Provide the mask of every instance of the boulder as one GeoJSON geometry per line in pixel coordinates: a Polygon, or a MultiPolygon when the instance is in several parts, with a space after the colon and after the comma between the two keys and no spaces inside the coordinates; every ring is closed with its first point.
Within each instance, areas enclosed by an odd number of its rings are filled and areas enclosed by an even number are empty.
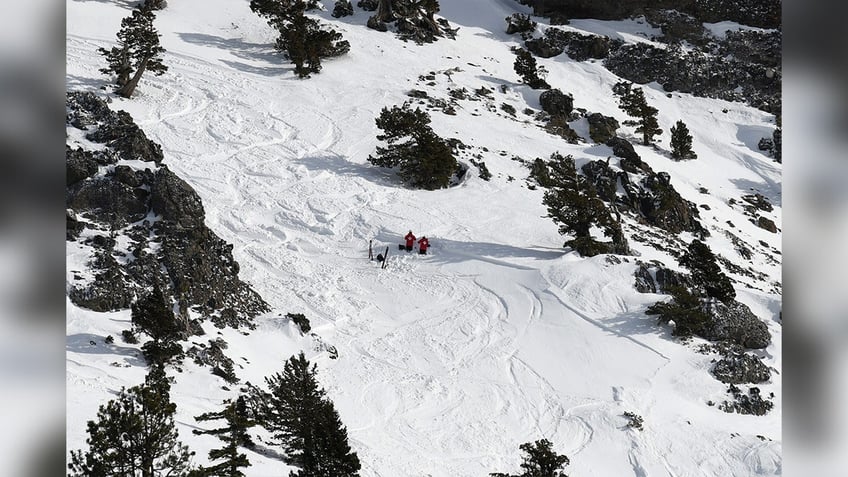
{"type": "Polygon", "coordinates": [[[92,154],[80,148],[72,149],[66,145],[66,185],[70,186],[78,182],[95,175],[98,170],[98,165],[92,154]]]}
{"type": "Polygon", "coordinates": [[[703,338],[715,341],[730,341],[746,348],[759,349],[767,347],[771,341],[771,335],[765,323],[755,316],[747,306],[737,301],[731,301],[729,305],[715,300],[709,300],[704,303],[702,310],[709,315],[711,320],[704,333],[703,338]]]}
{"type": "Polygon", "coordinates": [[[205,214],[200,198],[194,190],[185,182],[163,165],[155,172],[155,180],[152,186],[151,195],[151,205],[155,214],[161,215],[163,220],[171,222],[182,228],[194,228],[203,226],[205,214]]]}
{"type": "Polygon", "coordinates": [[[597,113],[593,113],[586,117],[589,124],[589,134],[591,139],[597,143],[604,144],[616,135],[617,130],[620,126],[617,120],[614,118],[597,113]]]}
{"type": "Polygon", "coordinates": [[[550,89],[541,93],[539,99],[542,110],[548,113],[552,116],[559,116],[566,117],[573,111],[573,98],[570,94],[566,94],[558,89],[550,89]]]}
{"type": "Polygon", "coordinates": [[[760,358],[749,353],[734,353],[732,352],[727,354],[716,363],[711,371],[714,376],[720,381],[727,384],[757,384],[767,382],[771,377],[771,370],[764,364],[760,358]]]}

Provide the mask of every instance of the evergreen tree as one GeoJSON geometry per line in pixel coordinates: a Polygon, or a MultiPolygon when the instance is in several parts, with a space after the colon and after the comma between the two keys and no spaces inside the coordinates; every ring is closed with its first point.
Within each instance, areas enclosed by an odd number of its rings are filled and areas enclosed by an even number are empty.
{"type": "Polygon", "coordinates": [[[193,472],[189,465],[192,453],[178,439],[178,433],[174,424],[175,404],[170,401],[170,384],[162,366],[153,366],[147,376],[144,384],[127,389],[122,389],[116,399],[100,406],[96,421],[89,421],[87,429],[89,436],[85,442],[90,446],[85,452],[79,450],[71,452],[70,475],[74,477],[188,477],[193,472]]]}
{"type": "Polygon", "coordinates": [[[118,45],[108,50],[99,47],[98,52],[105,56],[109,66],[100,70],[105,74],[116,74],[116,93],[127,98],[131,97],[145,71],[152,71],[157,76],[163,74],[168,68],[162,62],[161,55],[165,50],[159,44],[159,35],[153,24],[155,17],[154,9],[155,3],[145,2],[135,8],[129,17],[124,18],[121,23],[121,28],[117,34],[118,45]]]}
{"type": "Polygon", "coordinates": [[[198,421],[225,420],[226,424],[224,427],[203,431],[195,430],[192,432],[199,435],[206,434],[217,436],[224,444],[222,448],[209,450],[209,460],[222,460],[224,461],[210,467],[201,467],[198,472],[205,476],[226,477],[245,477],[240,469],[251,465],[246,455],[238,451],[240,447],[252,448],[254,444],[247,430],[255,424],[248,414],[244,397],[240,396],[235,402],[224,401],[227,405],[222,411],[205,413],[194,418],[198,421]]]}
{"type": "Polygon", "coordinates": [[[648,307],[645,312],[648,315],[658,315],[658,324],[663,324],[674,321],[673,336],[680,336],[703,335],[710,322],[710,318],[702,309],[701,299],[695,296],[682,286],[672,286],[667,288],[672,297],[670,301],[660,301],[648,307]]]}
{"type": "Polygon", "coordinates": [[[521,78],[524,83],[534,89],[549,89],[550,86],[542,77],[547,71],[542,67],[538,67],[535,58],[527,49],[519,48],[515,51],[516,57],[514,64],[514,70],[521,78]]]}
{"type": "Polygon", "coordinates": [[[670,145],[672,150],[671,153],[672,158],[680,160],[681,159],[695,159],[697,156],[692,149],[692,137],[685,123],[681,119],[670,129],[671,137],[670,145]]]}
{"type": "Polygon", "coordinates": [[[149,335],[153,339],[142,347],[145,355],[149,363],[165,364],[182,354],[182,348],[177,342],[182,336],[186,329],[178,322],[175,315],[162,290],[158,285],[154,285],[152,292],[142,297],[132,304],[131,311],[132,322],[137,329],[149,335]]]}
{"type": "Polygon", "coordinates": [[[624,124],[637,127],[635,131],[643,135],[643,145],[650,145],[654,136],[658,135],[662,133],[657,120],[658,110],[648,105],[644,93],[641,88],[631,88],[627,87],[625,92],[619,95],[619,107],[630,116],[636,118],[636,120],[625,121],[624,124]]]}
{"type": "Polygon", "coordinates": [[[687,267],[690,271],[692,278],[696,285],[703,287],[708,297],[715,298],[724,303],[732,302],[736,295],[731,280],[721,269],[717,263],[717,259],[708,246],[695,238],[689,245],[686,251],[679,260],[680,265],[687,267]]]}
{"type": "Polygon", "coordinates": [[[432,190],[448,186],[452,175],[456,172],[458,165],[447,142],[435,134],[429,126],[430,118],[428,114],[420,109],[412,110],[407,103],[401,107],[383,108],[380,115],[376,120],[376,124],[384,133],[377,136],[378,140],[388,142],[386,147],[377,146],[376,156],[368,156],[368,162],[383,167],[399,167],[399,175],[402,181],[416,187],[432,190]]]}
{"type": "MultiPolygon", "coordinates": [[[[602,253],[627,253],[627,244],[619,223],[611,215],[601,199],[597,195],[595,188],[585,177],[577,173],[573,158],[569,156],[564,157],[557,153],[553,153],[545,172],[537,172],[549,185],[543,196],[543,204],[547,206],[548,214],[559,226],[560,234],[574,237],[564,245],[570,246],[584,256],[590,256],[602,253]],[[605,236],[613,238],[612,247],[598,242],[591,237],[592,226],[603,228],[605,236]]],[[[536,167],[540,166],[537,162],[536,167]]]]}
{"type": "Polygon", "coordinates": [[[522,471],[519,475],[513,475],[502,473],[491,473],[490,476],[497,477],[568,477],[561,469],[570,463],[569,458],[565,455],[558,454],[552,450],[552,443],[546,439],[542,439],[532,443],[524,443],[518,447],[526,454],[521,465],[522,471]]]}
{"type": "Polygon", "coordinates": [[[295,64],[295,73],[301,78],[309,77],[313,73],[318,73],[321,69],[321,59],[339,56],[348,52],[350,48],[350,43],[342,39],[342,35],[331,28],[323,26],[319,21],[305,16],[306,11],[318,8],[317,0],[251,0],[250,7],[252,11],[266,18],[269,24],[280,33],[275,43],[275,48],[284,53],[295,64]]]}
{"type": "Polygon", "coordinates": [[[257,414],[257,419],[281,445],[286,454],[286,463],[301,469],[291,474],[295,477],[356,477],[361,466],[357,456],[347,444],[347,431],[342,425],[331,401],[325,397],[325,391],[316,383],[316,366],[309,363],[302,352],[286,361],[283,372],[266,378],[267,392],[252,386],[251,395],[257,414]]]}

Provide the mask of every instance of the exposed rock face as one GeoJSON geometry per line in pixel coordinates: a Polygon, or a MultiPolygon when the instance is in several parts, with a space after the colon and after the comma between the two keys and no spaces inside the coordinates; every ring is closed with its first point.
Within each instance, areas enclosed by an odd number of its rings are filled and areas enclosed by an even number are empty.
{"type": "Polygon", "coordinates": [[[749,353],[732,352],[727,354],[715,364],[711,372],[720,381],[727,384],[757,384],[767,382],[771,377],[771,372],[761,359],[749,353]]]}
{"type": "Polygon", "coordinates": [[[544,58],[549,58],[565,52],[571,58],[577,61],[584,61],[590,59],[603,59],[607,57],[612,49],[623,44],[620,40],[612,40],[606,36],[594,35],[589,35],[552,28],[545,31],[544,36],[539,38],[531,38],[525,41],[525,47],[535,55],[544,58]]]}
{"type": "Polygon", "coordinates": [[[66,193],[68,240],[81,240],[95,250],[89,264],[94,276],[93,280],[74,280],[68,294],[75,304],[97,311],[107,311],[127,308],[156,284],[178,304],[179,318],[185,318],[190,308],[221,326],[250,325],[251,318],[269,309],[267,304],[246,284],[238,278],[239,268],[232,255],[232,246],[225,243],[204,225],[204,210],[197,192],[162,164],[161,146],[150,141],[125,112],[112,113],[104,102],[91,93],[68,93],[68,128],[85,128],[87,141],[103,143],[106,149],[95,151],[68,147],[66,160],[69,175],[66,193]],[[120,163],[129,160],[139,160],[150,164],[141,169],[136,163],[120,163]]]}
{"type": "Polygon", "coordinates": [[[675,234],[686,231],[702,235],[707,233],[698,220],[698,211],[695,204],[682,198],[670,183],[670,176],[665,172],[655,173],[637,155],[629,160],[622,159],[621,164],[622,170],[614,170],[604,161],[595,161],[585,164],[582,170],[596,188],[599,197],[606,202],[615,204],[620,212],[629,212],[650,224],[675,234]],[[638,173],[645,176],[637,183],[632,183],[630,175],[638,173]]]}
{"type": "Polygon", "coordinates": [[[661,266],[650,266],[643,264],[637,268],[635,274],[635,289],[641,293],[667,293],[671,287],[681,287],[690,288],[694,285],[688,275],[671,270],[661,266]]]}
{"type": "Polygon", "coordinates": [[[703,311],[711,317],[711,322],[704,334],[704,338],[714,341],[729,341],[747,348],[758,349],[767,347],[771,341],[771,336],[765,323],[756,317],[746,305],[733,300],[729,305],[713,300],[703,304],[703,311]]]}
{"type": "Polygon", "coordinates": [[[708,22],[712,23],[727,20],[763,28],[778,28],[781,23],[781,0],[524,0],[521,2],[532,6],[536,15],[551,16],[563,16],[567,18],[593,18],[609,20],[623,19],[642,14],[648,9],[675,9],[692,16],[700,22],[708,22]]]}
{"type": "Polygon", "coordinates": [[[559,116],[566,117],[573,111],[573,96],[565,94],[560,89],[549,89],[540,94],[539,101],[543,110],[552,116],[559,116]]]}
{"type": "Polygon", "coordinates": [[[615,118],[603,115],[599,113],[593,113],[587,116],[587,120],[589,124],[589,134],[591,139],[597,143],[603,144],[616,136],[616,132],[620,125],[615,118]]]}
{"type": "Polygon", "coordinates": [[[645,43],[629,44],[598,35],[586,35],[549,27],[541,38],[526,38],[525,47],[538,56],[546,58],[566,53],[574,60],[603,59],[606,67],[615,74],[638,84],[656,81],[668,91],[688,92],[700,96],[745,102],[764,111],[779,114],[781,110],[781,85],[782,41],[780,0],[686,0],[682,1],[658,0],[593,1],[589,0],[521,0],[533,6],[536,14],[567,22],[567,18],[623,19],[644,15],[650,25],[661,29],[663,33],[657,40],[666,42],[669,47],[659,47],[645,43]],[[703,27],[704,22],[717,22],[726,20],[773,30],[746,30],[730,32],[721,37],[714,36],[703,27]],[[684,42],[695,47],[684,51],[679,45],[684,42]]]}

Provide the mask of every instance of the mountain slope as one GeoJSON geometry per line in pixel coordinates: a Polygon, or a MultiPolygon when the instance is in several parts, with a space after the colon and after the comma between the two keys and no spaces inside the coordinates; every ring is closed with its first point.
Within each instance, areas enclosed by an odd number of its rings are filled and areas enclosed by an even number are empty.
{"type": "MultiPolygon", "coordinates": [[[[642,311],[663,296],[637,293],[633,287],[636,257],[582,259],[566,250],[541,201],[543,191],[526,187],[527,167],[512,158],[546,158],[555,151],[573,155],[579,163],[611,156],[611,148],[586,142],[573,145],[544,132],[527,116],[497,113],[501,103],[539,111],[538,92],[517,83],[510,46],[519,40],[504,33],[504,16],[527,8],[508,0],[443,2],[441,14],[459,28],[457,39],[421,46],[364,28],[367,11],[338,21],[321,12],[352,43],[349,55],[325,62],[321,75],[297,81],[290,65],[273,50],[271,29],[242,2],[185,0],[170,3],[157,20],[170,71],[162,77],[144,77],[133,100],[114,99],[111,108],[127,110],[150,138],[161,144],[168,166],[197,190],[206,208],[206,224],[230,244],[244,277],[273,308],[248,335],[207,327],[207,334],[222,333],[242,380],[259,383],[300,348],[318,364],[319,378],[335,403],[363,465],[362,476],[470,476],[518,469],[518,444],[545,437],[571,458],[570,475],[781,475],[780,376],[775,372],[763,392],[775,392],[776,411],[761,417],[727,414],[705,403],[727,399],[726,387],[708,373],[711,357],[679,343],[642,311]],[[369,165],[366,159],[377,146],[375,119],[381,108],[402,103],[411,88],[445,99],[448,89],[483,87],[493,89],[492,100],[460,101],[455,117],[432,111],[434,130],[442,136],[459,138],[484,160],[494,179],[479,180],[473,167],[457,187],[431,192],[404,189],[392,174],[369,165]],[[432,240],[431,255],[405,254],[394,246],[409,229],[432,240]],[[278,315],[288,312],[306,313],[321,341],[300,336],[293,325],[278,315]],[[391,251],[386,270],[367,260],[368,240],[391,251]],[[625,410],[645,418],[644,432],[626,428],[625,410]],[[320,342],[334,345],[339,357],[332,360],[320,342]]],[[[682,197],[710,208],[701,211],[711,247],[734,262],[742,262],[726,230],[765,250],[780,249],[780,237],[750,224],[740,207],[727,204],[755,191],[770,199],[780,228],[781,167],[756,149],[758,139],[771,133],[772,116],[744,105],[663,92],[656,84],[644,87],[647,98],[659,111],[665,149],[670,125],[683,117],[693,134],[697,160],[677,163],[650,147],[633,146],[655,171],[667,171],[682,197]]],[[[84,446],[85,423],[119,386],[140,383],[145,369],[129,344],[96,353],[85,343],[68,340],[68,446],[84,446]]],[[[97,47],[111,45],[121,19],[130,12],[123,3],[77,2],[68,3],[68,88],[96,91],[104,82],[97,47]]],[[[543,61],[551,84],[575,95],[575,106],[625,120],[610,89],[619,80],[597,63],[577,63],[563,56],[543,61]]],[[[181,436],[203,460],[214,439],[190,434],[196,416],[235,394],[217,378],[189,363],[174,387],[181,436]]],[[[769,324],[774,343],[760,353],[770,367],[781,370],[779,299],[768,282],[780,282],[780,265],[759,250],[744,264],[769,276],[765,282],[736,274],[738,298],[769,324]]],[[[129,311],[97,314],[68,304],[68,336],[118,336],[129,324],[129,311]]],[[[252,452],[248,475],[277,475],[286,467],[277,460],[252,452]]],[[[630,22],[580,22],[573,28],[614,28],[636,38],[648,26],[630,22]]],[[[642,261],[659,260],[677,269],[670,254],[631,240],[642,261]]],[[[69,270],[83,265],[69,247],[69,270]]]]}

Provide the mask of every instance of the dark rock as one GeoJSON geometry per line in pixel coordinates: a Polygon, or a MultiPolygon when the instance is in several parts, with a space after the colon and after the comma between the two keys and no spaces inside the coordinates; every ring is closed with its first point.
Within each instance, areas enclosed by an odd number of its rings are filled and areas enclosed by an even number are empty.
{"type": "Polygon", "coordinates": [[[641,265],[636,269],[635,276],[636,280],[634,285],[637,291],[641,293],[656,293],[656,288],[654,280],[647,265],[641,265]]]}
{"type": "Polygon", "coordinates": [[[559,44],[548,41],[545,37],[540,38],[536,38],[525,41],[525,46],[530,52],[539,57],[544,58],[549,58],[560,55],[564,50],[564,46],[559,44]]]}
{"type": "Polygon", "coordinates": [[[722,410],[728,413],[735,413],[761,416],[767,414],[774,406],[773,402],[767,399],[762,398],[760,389],[755,386],[750,387],[746,396],[736,385],[732,384],[728,387],[728,391],[733,397],[733,401],[725,401],[717,407],[722,410]]]}
{"type": "Polygon", "coordinates": [[[756,193],[752,195],[746,195],[742,196],[742,200],[753,206],[753,208],[767,212],[771,212],[773,209],[773,207],[769,200],[759,193],[756,193]]]}
{"type": "Polygon", "coordinates": [[[565,94],[560,89],[550,89],[541,93],[539,99],[542,110],[548,113],[552,116],[559,116],[566,117],[573,111],[573,96],[565,94]]]}
{"type": "Polygon", "coordinates": [[[378,0],[360,0],[356,3],[358,7],[366,11],[376,11],[379,5],[378,0]]]}
{"type": "Polygon", "coordinates": [[[670,183],[670,177],[667,172],[651,173],[641,181],[642,191],[640,198],[640,213],[651,224],[675,234],[685,231],[696,233],[701,235],[707,232],[697,219],[699,214],[695,204],[682,198],[670,183]]]}
{"type": "MultiPolygon", "coordinates": [[[[111,173],[77,181],[66,188],[68,240],[74,240],[86,225],[101,232],[88,241],[96,250],[88,265],[95,278],[89,282],[75,285],[68,291],[71,301],[77,305],[98,311],[125,309],[140,295],[156,285],[179,305],[179,318],[190,324],[189,333],[203,333],[200,324],[188,319],[188,307],[223,326],[252,326],[250,319],[268,310],[268,305],[246,284],[238,278],[239,267],[232,255],[232,247],[205,227],[203,206],[198,195],[188,184],[154,160],[150,169],[136,170],[121,164],[115,165],[111,173]],[[114,250],[117,234],[129,239],[128,250],[114,250]],[[151,225],[146,218],[151,209],[162,218],[151,225]],[[119,263],[115,257],[122,254],[132,258],[119,263]]],[[[82,170],[76,177],[84,177],[89,172],[75,163],[85,164],[89,155],[99,165],[114,164],[132,151],[153,155],[160,147],[147,141],[128,115],[112,114],[101,100],[90,94],[70,93],[68,97],[68,127],[84,127],[97,133],[92,136],[107,143],[103,150],[78,152],[68,149],[72,170],[82,170]]]]}
{"type": "Polygon", "coordinates": [[[120,229],[131,223],[142,219],[147,215],[148,206],[145,201],[138,198],[133,188],[104,177],[80,182],[68,189],[66,198],[68,207],[72,209],[79,214],[96,216],[100,221],[104,222],[114,229],[120,229]]]}
{"type": "Polygon", "coordinates": [[[777,233],[778,230],[775,223],[770,219],[761,216],[757,218],[756,225],[759,227],[772,233],[777,233]]]}
{"type": "Polygon", "coordinates": [[[337,0],[334,5],[332,16],[335,18],[339,18],[354,15],[353,6],[349,0],[337,0]]]}
{"type": "Polygon", "coordinates": [[[79,220],[75,212],[71,209],[66,209],[66,241],[73,241],[77,239],[85,227],[85,224],[79,220]]]}
{"type": "Polygon", "coordinates": [[[506,34],[525,33],[529,33],[536,29],[537,23],[531,19],[528,15],[517,13],[515,13],[506,18],[507,25],[506,34]]]}
{"type": "Polygon", "coordinates": [[[757,384],[767,382],[771,377],[771,372],[761,359],[749,353],[728,353],[716,363],[711,372],[720,381],[727,384],[747,384],[745,383],[757,384]]]}
{"type": "Polygon", "coordinates": [[[703,337],[715,341],[728,341],[738,344],[747,348],[758,349],[767,347],[771,341],[771,336],[765,323],[755,316],[747,306],[737,301],[733,301],[728,305],[716,300],[712,300],[704,304],[703,311],[711,317],[711,323],[707,328],[703,337]]]}
{"type": "Polygon", "coordinates": [[[618,157],[628,160],[627,165],[634,166],[634,167],[625,168],[625,166],[621,167],[629,172],[634,173],[640,172],[643,169],[641,157],[636,152],[632,144],[625,139],[617,136],[614,136],[606,141],[606,145],[612,148],[613,154],[618,157]]]}
{"type": "Polygon", "coordinates": [[[586,117],[589,124],[589,134],[591,139],[597,143],[602,144],[615,137],[617,130],[620,126],[618,122],[615,118],[603,115],[599,113],[593,113],[586,117]]]}
{"type": "Polygon", "coordinates": [[[98,165],[92,154],[80,148],[72,149],[66,145],[66,185],[70,186],[78,182],[95,175],[98,170],[98,165]]]}
{"type": "Polygon", "coordinates": [[[663,34],[663,40],[668,43],[685,41],[694,45],[704,45],[708,40],[709,33],[700,21],[692,15],[671,9],[661,9],[647,8],[645,11],[645,17],[649,24],[657,28],[660,28],[663,34]]]}
{"type": "Polygon", "coordinates": [[[661,293],[668,294],[669,290],[675,287],[692,288],[692,282],[688,275],[677,272],[661,266],[650,266],[643,264],[640,265],[635,274],[636,278],[636,290],[642,293],[661,293]]]}
{"type": "Polygon", "coordinates": [[[383,22],[378,20],[376,16],[372,16],[367,20],[366,25],[368,28],[373,29],[377,31],[384,32],[388,31],[388,26],[383,22]]]}
{"type": "Polygon", "coordinates": [[[664,293],[668,293],[669,290],[674,287],[680,287],[691,288],[693,285],[691,280],[688,275],[669,269],[662,267],[658,267],[655,273],[655,277],[658,291],[664,293]]]}
{"type": "Polygon", "coordinates": [[[184,181],[171,172],[164,164],[156,171],[151,193],[151,201],[152,209],[157,215],[161,215],[163,220],[172,222],[181,228],[195,228],[203,226],[205,214],[200,198],[194,190],[184,181]]]}
{"type": "Polygon", "coordinates": [[[136,174],[134,170],[128,166],[123,165],[119,165],[114,168],[113,174],[116,180],[123,184],[134,188],[139,187],[144,183],[144,178],[137,174],[136,174]]]}

